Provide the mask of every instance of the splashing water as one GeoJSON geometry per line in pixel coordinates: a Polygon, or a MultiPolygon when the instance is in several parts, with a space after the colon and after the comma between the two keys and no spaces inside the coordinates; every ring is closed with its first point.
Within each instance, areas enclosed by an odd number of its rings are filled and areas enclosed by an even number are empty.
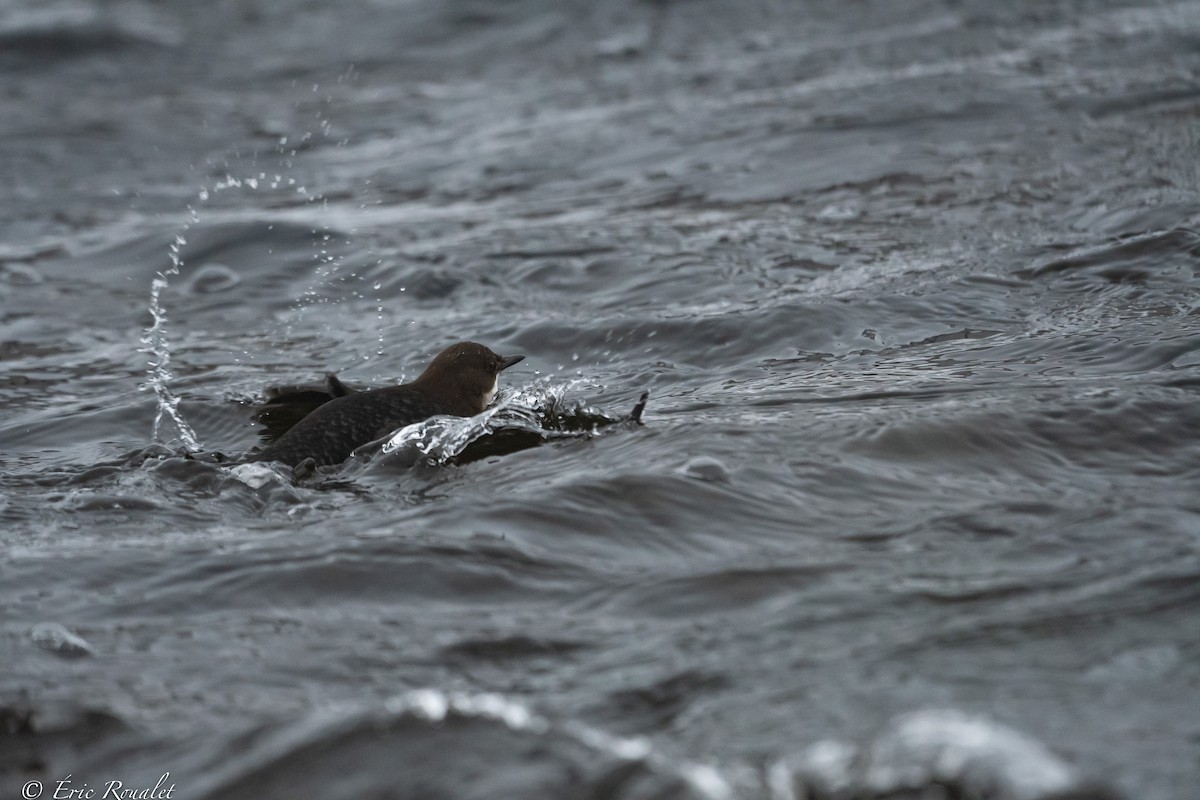
{"type": "MultiPolygon", "coordinates": [[[[183,263],[180,250],[187,242],[182,233],[176,236],[169,247],[170,266],[167,270],[158,272],[151,286],[150,306],[153,322],[140,339],[143,345],[140,352],[150,353],[148,378],[142,389],[154,389],[158,405],[153,428],[153,437],[156,442],[161,441],[163,420],[168,416],[174,425],[185,448],[190,451],[199,451],[201,447],[195,432],[183,417],[178,407],[181,399],[170,390],[169,383],[173,377],[170,371],[170,350],[166,327],[167,317],[161,301],[162,292],[169,286],[169,277],[177,276],[183,263]]],[[[196,217],[194,210],[190,209],[194,221],[196,217]]]]}
{"type": "MultiPolygon", "coordinates": [[[[501,396],[499,402],[472,418],[438,416],[403,428],[390,435],[382,445],[381,451],[384,456],[405,451],[416,452],[431,464],[442,464],[462,454],[470,444],[502,428],[523,430],[545,436],[555,433],[555,428],[546,426],[561,408],[565,395],[587,381],[576,379],[562,383],[538,385],[516,389],[501,396]]],[[[596,415],[597,422],[608,421],[604,416],[596,415]]],[[[377,444],[373,443],[359,450],[373,449],[377,444]]]]}

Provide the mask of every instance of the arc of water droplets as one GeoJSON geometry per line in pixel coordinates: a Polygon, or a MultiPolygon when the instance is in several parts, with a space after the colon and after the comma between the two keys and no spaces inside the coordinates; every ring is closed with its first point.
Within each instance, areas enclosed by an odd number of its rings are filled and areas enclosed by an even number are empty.
{"type": "MultiPolygon", "coordinates": [[[[167,316],[161,300],[162,293],[169,285],[170,278],[179,276],[183,263],[182,248],[186,243],[185,233],[200,220],[195,208],[188,205],[190,219],[167,248],[171,266],[157,273],[151,285],[150,306],[153,322],[142,335],[140,351],[150,355],[147,380],[140,388],[154,390],[158,405],[153,428],[153,439],[160,442],[164,418],[169,418],[176,429],[186,449],[190,451],[202,450],[198,436],[179,410],[180,398],[172,392],[169,385],[173,377],[170,368],[170,349],[166,326],[167,316]]],[[[213,186],[213,193],[232,188],[248,187],[257,190],[260,180],[268,180],[265,172],[256,177],[241,179],[228,175],[213,186]]],[[[212,194],[207,188],[201,188],[198,194],[199,202],[206,203],[212,194]]],[[[270,184],[274,189],[284,181],[278,174],[270,184]]],[[[306,195],[308,191],[303,187],[297,187],[296,192],[306,195]]],[[[288,186],[295,185],[295,179],[288,179],[288,186]]]]}

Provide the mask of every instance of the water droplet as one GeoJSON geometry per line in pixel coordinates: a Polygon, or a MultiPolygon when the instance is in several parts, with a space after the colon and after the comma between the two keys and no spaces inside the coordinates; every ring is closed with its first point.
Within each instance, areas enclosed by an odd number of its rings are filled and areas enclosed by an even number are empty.
{"type": "Polygon", "coordinates": [[[42,623],[37,625],[30,631],[30,635],[36,645],[44,649],[66,657],[76,658],[90,655],[94,652],[92,646],[84,638],[70,631],[59,623],[42,623]]]}
{"type": "Polygon", "coordinates": [[[238,273],[229,267],[219,264],[209,264],[202,267],[193,274],[188,284],[188,291],[197,294],[210,294],[226,291],[240,284],[241,279],[238,273]]]}
{"type": "Polygon", "coordinates": [[[0,283],[10,286],[30,286],[39,284],[43,282],[42,274],[30,265],[13,262],[0,264],[0,283]]]}
{"type": "Polygon", "coordinates": [[[709,456],[697,456],[688,461],[681,470],[682,474],[690,478],[707,482],[728,483],[730,479],[729,472],[723,463],[717,459],[709,456]]]}

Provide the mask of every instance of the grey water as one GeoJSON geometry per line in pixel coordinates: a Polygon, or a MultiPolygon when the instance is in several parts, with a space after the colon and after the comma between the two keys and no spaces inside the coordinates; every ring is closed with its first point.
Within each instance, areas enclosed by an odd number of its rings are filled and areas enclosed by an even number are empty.
{"type": "Polygon", "coordinates": [[[1194,800],[1200,790],[1200,7],[1191,1],[765,0],[259,0],[245,4],[136,0],[5,0],[0,10],[0,796],[120,786],[184,798],[1099,798],[1194,800]],[[396,433],[389,447],[315,478],[188,457],[217,450],[234,462],[260,442],[251,415],[269,387],[317,382],[329,371],[351,384],[382,386],[413,378],[439,349],[466,338],[527,359],[504,374],[498,412],[396,433]],[[501,422],[547,428],[542,445],[470,460],[453,458],[501,422]],[[551,432],[565,415],[617,419],[649,391],[643,422],[551,432]]]}

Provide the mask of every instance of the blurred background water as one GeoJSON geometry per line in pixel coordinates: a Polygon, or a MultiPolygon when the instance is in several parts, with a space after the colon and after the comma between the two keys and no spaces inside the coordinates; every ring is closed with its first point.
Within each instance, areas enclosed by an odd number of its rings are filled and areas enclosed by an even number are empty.
{"type": "Polygon", "coordinates": [[[28,780],[151,785],[169,770],[176,797],[739,797],[1195,798],[1200,781],[1200,149],[1200,3],[1139,1],[786,0],[267,0],[228,2],[6,0],[0,4],[0,410],[0,789],[15,797],[28,780]],[[436,351],[463,338],[528,357],[505,376],[505,402],[518,409],[552,401],[621,413],[650,390],[644,427],[619,426],[457,466],[383,457],[301,484],[182,457],[187,448],[241,454],[257,442],[250,414],[265,388],[338,374],[350,383],[383,385],[414,377],[436,351]]]}

